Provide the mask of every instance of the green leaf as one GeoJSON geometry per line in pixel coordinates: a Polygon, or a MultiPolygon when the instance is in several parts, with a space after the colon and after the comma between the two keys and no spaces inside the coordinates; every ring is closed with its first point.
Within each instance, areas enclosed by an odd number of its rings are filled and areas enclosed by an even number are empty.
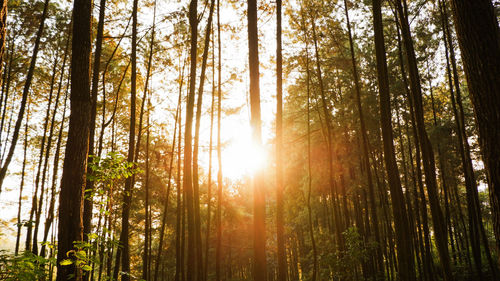
{"type": "Polygon", "coordinates": [[[64,266],[67,265],[71,265],[73,263],[72,260],[68,259],[65,259],[61,261],[60,264],[60,265],[64,266]]]}

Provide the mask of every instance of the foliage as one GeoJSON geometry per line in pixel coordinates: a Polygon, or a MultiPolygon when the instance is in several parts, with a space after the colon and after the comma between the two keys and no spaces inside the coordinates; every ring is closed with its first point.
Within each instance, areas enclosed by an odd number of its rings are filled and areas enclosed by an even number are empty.
{"type": "MultiPolygon", "coordinates": [[[[76,266],[84,271],[92,271],[92,263],[96,263],[100,262],[97,259],[90,257],[87,253],[95,249],[95,245],[93,243],[84,241],[74,241],[74,249],[67,252],[66,255],[68,258],[61,261],[60,264],[64,266],[69,266],[67,265],[75,264],[76,266]]],[[[97,234],[89,234],[89,240],[97,238],[97,234]]]]}
{"type": "Polygon", "coordinates": [[[15,256],[4,251],[0,251],[0,280],[11,281],[28,281],[44,279],[48,274],[49,266],[54,266],[56,262],[55,258],[45,258],[34,254],[28,251],[21,254],[22,255],[15,256]]]}

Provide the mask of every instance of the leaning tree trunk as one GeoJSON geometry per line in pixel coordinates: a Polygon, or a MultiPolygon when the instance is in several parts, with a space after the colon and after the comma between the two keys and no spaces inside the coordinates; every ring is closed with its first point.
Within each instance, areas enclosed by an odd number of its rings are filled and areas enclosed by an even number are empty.
{"type": "Polygon", "coordinates": [[[17,119],[14,130],[11,143],[9,149],[7,156],[0,169],[0,193],[1,193],[3,182],[5,178],[9,165],[13,157],[17,143],[26,105],[27,99],[34,73],[36,64],[37,57],[44,28],[48,12],[49,0],[45,0],[43,10],[39,27],[37,32],[32,55],[25,82],[23,89],[22,97],[17,119]]]}
{"type": "Polygon", "coordinates": [[[418,139],[421,148],[424,172],[432,217],[437,249],[443,269],[444,279],[448,281],[453,279],[447,242],[447,231],[442,211],[439,202],[437,189],[436,170],[433,150],[425,128],[421,85],[414,47],[407,16],[403,11],[402,1],[399,0],[395,2],[399,19],[407,61],[410,81],[411,97],[413,101],[418,139]]]}

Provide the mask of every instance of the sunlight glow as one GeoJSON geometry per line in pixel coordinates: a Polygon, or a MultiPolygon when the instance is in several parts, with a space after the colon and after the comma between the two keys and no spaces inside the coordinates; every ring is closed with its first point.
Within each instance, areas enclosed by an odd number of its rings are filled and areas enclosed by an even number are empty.
{"type": "Polygon", "coordinates": [[[243,177],[252,175],[257,171],[265,166],[268,159],[267,154],[262,146],[259,147],[253,143],[250,136],[241,136],[229,143],[227,147],[222,151],[223,172],[223,176],[232,180],[242,179],[243,177]]]}

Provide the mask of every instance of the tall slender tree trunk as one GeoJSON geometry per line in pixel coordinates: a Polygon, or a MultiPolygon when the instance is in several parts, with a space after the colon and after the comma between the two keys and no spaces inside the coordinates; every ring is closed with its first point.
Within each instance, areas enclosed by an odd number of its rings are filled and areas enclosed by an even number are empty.
{"type": "Polygon", "coordinates": [[[181,189],[181,181],[180,177],[181,173],[181,156],[182,126],[182,84],[184,80],[184,75],[183,71],[184,69],[185,61],[180,76],[179,83],[178,116],[178,124],[179,128],[178,130],[179,134],[178,138],[177,165],[177,169],[176,188],[177,192],[176,199],[176,233],[175,237],[176,257],[176,266],[174,280],[177,281],[183,280],[182,278],[183,264],[183,258],[182,235],[181,230],[184,228],[180,225],[184,222],[182,221],[184,207],[183,206],[181,197],[183,192],[181,189]]]}
{"type": "Polygon", "coordinates": [[[318,256],[315,237],[314,233],[312,217],[311,198],[312,192],[312,180],[311,157],[311,123],[310,111],[311,107],[310,103],[311,97],[310,84],[309,51],[308,38],[304,18],[303,11],[301,11],[302,22],[304,35],[304,39],[306,46],[305,50],[306,56],[306,79],[307,101],[307,141],[308,173],[308,191],[307,196],[308,222],[309,232],[313,254],[313,270],[311,280],[316,281],[318,274],[318,256]]]}
{"type": "Polygon", "coordinates": [[[283,62],[282,53],[282,0],[277,0],[277,33],[276,38],[277,42],[276,59],[277,98],[276,127],[276,216],[278,263],[278,277],[277,281],[287,281],[287,266],[285,242],[284,223],[284,202],[283,195],[284,191],[283,160],[283,99],[282,60],[283,62]]]}
{"type": "Polygon", "coordinates": [[[197,8],[198,0],[191,0],[189,7],[189,21],[191,32],[190,67],[189,90],[187,101],[184,140],[183,190],[186,197],[187,223],[188,230],[187,253],[187,269],[186,280],[191,281],[198,280],[198,271],[196,253],[197,251],[195,218],[193,186],[192,171],[192,135],[193,117],[195,94],[196,79],[197,59],[197,42],[198,34],[197,30],[198,24],[197,8]]]}
{"type": "Polygon", "coordinates": [[[206,76],[206,72],[208,56],[210,44],[210,35],[212,23],[214,6],[215,0],[211,0],[204,41],[204,47],[202,57],[201,73],[199,83],[197,104],[196,107],[196,115],[195,132],[193,150],[193,189],[195,218],[196,246],[196,255],[197,263],[198,279],[203,280],[204,276],[203,263],[203,249],[201,235],[200,197],[199,186],[199,167],[198,163],[200,130],[203,98],[204,84],[206,76]]]}
{"type": "MultiPolygon", "coordinates": [[[[143,258],[142,279],[149,280],[150,264],[151,259],[150,256],[150,248],[151,242],[150,238],[151,234],[150,224],[151,224],[150,218],[149,193],[149,140],[150,134],[149,123],[150,109],[148,104],[147,112],[146,139],[147,137],[146,146],[146,154],[145,159],[146,171],[144,187],[145,185],[145,230],[144,237],[145,235],[143,258]]],[[[142,128],[145,106],[149,99],[147,95],[149,88],[149,82],[151,79],[151,71],[154,49],[156,21],[156,0],[154,4],[153,20],[149,52],[146,70],[146,78],[139,116],[139,125],[134,161],[137,164],[139,160],[139,154],[141,145],[142,133],[143,128],[142,128]]],[[[132,188],[135,183],[135,174],[132,177],[132,188]]]]}
{"type": "Polygon", "coordinates": [[[0,74],[2,69],[3,63],[4,49],[5,51],[6,33],[7,19],[8,7],[7,9],[8,0],[1,0],[0,5],[0,74]]]}
{"type": "Polygon", "coordinates": [[[21,174],[21,180],[19,190],[18,208],[17,217],[17,231],[15,247],[14,255],[17,256],[19,251],[19,247],[22,225],[21,219],[22,201],[22,196],[24,187],[26,170],[27,146],[28,148],[28,133],[29,125],[30,104],[28,104],[27,116],[25,126],[25,130],[23,156],[23,160],[21,174]]]}
{"type": "MultiPolygon", "coordinates": [[[[89,127],[91,106],[90,85],[91,26],[91,15],[92,7],[90,0],[75,0],[73,8],[73,27],[71,73],[71,112],[61,184],[59,203],[57,273],[57,281],[76,280],[81,280],[81,272],[74,262],[70,265],[61,265],[61,261],[67,258],[67,253],[73,249],[73,241],[83,241],[83,222],[82,215],[84,190],[85,186],[88,148],[89,127]]],[[[74,256],[70,254],[70,258],[74,260],[74,256]]]]}
{"type": "MultiPolygon", "coordinates": [[[[261,111],[260,104],[259,65],[257,7],[257,0],[247,0],[248,8],[247,14],[248,26],[249,65],[250,79],[250,106],[251,116],[250,120],[252,131],[252,144],[258,149],[262,147],[261,132],[261,111]]],[[[264,171],[259,166],[252,179],[252,183],[254,194],[253,214],[254,240],[253,250],[254,254],[253,277],[255,281],[267,281],[266,246],[266,226],[265,219],[266,219],[265,202],[264,171]]]]}
{"type": "Polygon", "coordinates": [[[347,26],[349,38],[349,42],[355,87],[356,96],[356,102],[359,118],[362,143],[364,169],[366,173],[368,186],[368,192],[370,200],[371,219],[373,220],[373,224],[375,237],[375,241],[379,245],[376,250],[377,270],[377,275],[383,276],[383,259],[380,247],[380,236],[378,222],[377,209],[375,199],[373,182],[369,158],[370,153],[369,149],[370,149],[364,117],[361,101],[361,87],[357,68],[357,64],[354,47],[348,10],[348,4],[347,0],[344,0],[344,4],[347,26]]]}
{"type": "Polygon", "coordinates": [[[382,131],[384,152],[384,157],[390,190],[395,228],[398,256],[398,275],[401,280],[416,280],[412,245],[411,240],[411,234],[408,221],[406,208],[400,180],[398,168],[395,157],[395,151],[393,141],[393,133],[392,129],[389,84],[382,22],[381,3],[379,0],[373,0],[373,17],[377,66],[378,82],[380,97],[380,110],[382,131]]]}
{"type": "MultiPolygon", "coordinates": [[[[150,206],[149,196],[150,194],[149,186],[150,170],[149,162],[150,138],[150,110],[148,107],[147,112],[146,130],[146,134],[145,165],[145,177],[144,181],[145,203],[145,223],[144,236],[145,238],[144,243],[143,258],[142,279],[146,280],[150,280],[149,277],[150,254],[149,251],[151,241],[150,240],[150,233],[151,233],[149,212],[150,206]]],[[[167,201],[168,203],[169,188],[167,194],[167,201]]]]}
{"type": "Polygon", "coordinates": [[[46,153],[46,157],[44,158],[45,147],[45,143],[48,139],[52,139],[53,130],[52,129],[47,137],[47,129],[50,118],[50,111],[52,104],[54,87],[58,62],[58,53],[57,51],[52,71],[52,75],[50,85],[49,95],[45,118],[43,128],[43,134],[40,147],[40,154],[36,178],[35,177],[35,196],[39,189],[40,191],[40,195],[38,199],[36,196],[33,197],[35,209],[31,211],[35,214],[34,230],[33,235],[33,244],[32,251],[36,256],[38,253],[38,232],[40,224],[42,208],[44,200],[45,190],[45,182],[47,162],[49,157],[49,153],[46,153]],[[41,187],[39,188],[40,183],[41,187]]]}
{"type": "Polygon", "coordinates": [[[432,147],[425,128],[421,86],[419,73],[408,20],[407,16],[403,10],[402,0],[399,0],[395,2],[403,37],[403,44],[408,64],[409,77],[410,79],[411,96],[414,105],[417,133],[421,149],[425,178],[432,217],[435,236],[438,252],[443,269],[444,278],[447,281],[453,280],[447,241],[447,231],[442,211],[439,202],[437,190],[436,172],[434,154],[432,147]]]}
{"type": "MultiPolygon", "coordinates": [[[[181,104],[182,100],[182,89],[184,78],[184,65],[180,74],[179,81],[180,81],[177,108],[175,116],[174,134],[172,140],[171,157],[169,165],[168,179],[166,199],[165,200],[161,226],[160,230],[160,234],[157,254],[155,262],[154,281],[158,281],[158,277],[160,262],[160,258],[162,254],[163,248],[163,242],[168,210],[169,198],[171,187],[171,181],[173,169],[173,161],[175,158],[174,154],[176,145],[177,130],[179,130],[179,135],[182,126],[179,122],[179,114],[181,114],[180,109],[181,104]]],[[[176,249],[177,247],[177,239],[178,231],[176,231],[176,249]]],[[[179,186],[176,187],[179,189],[179,186]]]]}
{"type": "MultiPolygon", "coordinates": [[[[91,87],[91,112],[89,132],[89,156],[95,156],[95,139],[97,108],[97,98],[98,90],[101,59],[105,14],[106,0],[100,0],[99,7],[99,17],[97,27],[97,32],[95,44],[95,50],[93,64],[91,87]]],[[[84,211],[83,215],[84,233],[84,240],[88,242],[88,236],[92,231],[93,194],[94,182],[87,178],[85,190],[84,211]]],[[[89,276],[88,272],[84,272],[84,280],[89,280],[89,276]]],[[[87,166],[87,170],[90,176],[93,171],[87,166]]],[[[103,98],[103,103],[107,102],[103,98]]],[[[91,161],[87,161],[89,166],[91,161]]]]}
{"type": "Polygon", "coordinates": [[[335,226],[335,232],[337,240],[337,246],[342,247],[343,242],[342,231],[342,227],[340,223],[340,219],[337,212],[335,204],[336,198],[335,185],[333,171],[333,153],[332,130],[331,113],[328,106],[326,98],[326,90],[325,92],[320,58],[318,46],[318,40],[316,34],[316,27],[314,17],[312,23],[313,40],[315,52],[316,64],[318,81],[320,88],[321,104],[325,120],[325,124],[326,130],[327,131],[322,133],[326,135],[326,139],[327,151],[329,183],[333,213],[334,220],[335,226]]]}
{"type": "Polygon", "coordinates": [[[222,241],[222,210],[223,188],[222,171],[221,136],[222,95],[221,90],[221,53],[220,8],[220,0],[217,0],[217,33],[218,47],[217,88],[217,136],[217,156],[218,162],[217,185],[217,197],[216,220],[216,226],[217,230],[216,237],[216,266],[215,270],[216,272],[216,276],[215,281],[222,281],[221,271],[222,241]]]}
{"type": "Polygon", "coordinates": [[[212,164],[213,156],[212,158],[213,146],[213,134],[214,120],[215,98],[216,85],[215,82],[215,37],[213,28],[213,24],[211,24],[212,34],[212,89],[210,117],[209,150],[209,159],[207,191],[207,218],[205,240],[204,272],[204,280],[208,280],[208,266],[209,256],[211,225],[212,203],[212,164]]]}
{"type": "MultiPolygon", "coordinates": [[[[136,101],[137,59],[137,20],[138,0],[133,0],[132,19],[132,33],[131,68],[131,80],[130,119],[128,153],[127,160],[129,163],[134,161],[135,150],[136,118],[136,101]]],[[[117,262],[120,257],[119,253],[121,248],[121,261],[122,271],[126,273],[122,275],[122,281],[130,281],[130,257],[129,234],[129,225],[130,207],[132,202],[133,182],[133,176],[129,176],[125,181],[123,197],[122,222],[122,227],[120,237],[120,246],[117,251],[117,262]]],[[[118,261],[115,266],[118,267],[118,261]]]]}
{"type": "MultiPolygon", "coordinates": [[[[434,280],[433,267],[433,261],[431,253],[430,233],[429,228],[427,206],[425,195],[423,187],[423,182],[421,168],[421,156],[418,138],[416,129],[413,103],[410,96],[410,91],[408,85],[408,80],[405,69],[403,57],[403,52],[399,25],[397,25],[398,57],[404,89],[406,95],[407,105],[409,108],[409,117],[412,128],[414,143],[415,141],[415,161],[416,165],[414,166],[411,141],[410,141],[408,125],[406,126],[406,130],[408,137],[409,155],[413,178],[413,185],[415,197],[415,205],[421,213],[422,219],[418,224],[419,227],[422,226],[421,233],[423,232],[423,246],[424,248],[421,252],[424,265],[424,277],[427,280],[434,280]]],[[[417,221],[420,221],[420,215],[417,216],[417,221]]],[[[397,13],[394,14],[397,20],[397,13]]]]}

